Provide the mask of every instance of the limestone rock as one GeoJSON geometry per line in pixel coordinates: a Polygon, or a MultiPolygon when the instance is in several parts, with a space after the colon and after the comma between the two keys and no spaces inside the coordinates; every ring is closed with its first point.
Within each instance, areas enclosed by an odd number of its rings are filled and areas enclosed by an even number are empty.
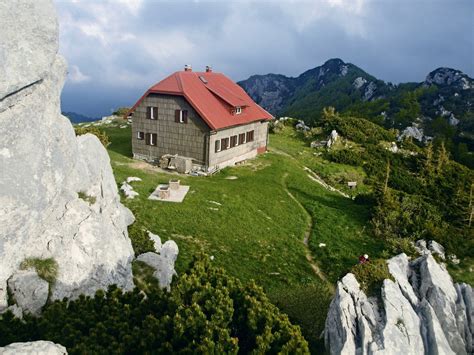
{"type": "Polygon", "coordinates": [[[332,130],[328,138],[326,143],[326,147],[329,149],[337,141],[339,137],[339,135],[336,130],[332,130]]]}
{"type": "Polygon", "coordinates": [[[151,233],[153,232],[148,231],[148,235],[151,240],[153,241],[154,245],[154,246],[156,253],[160,253],[162,247],[162,243],[160,238],[158,235],[151,233]]]}
{"type": "MultiPolygon", "coordinates": [[[[137,257],[137,260],[145,263],[155,269],[154,276],[159,282],[160,287],[170,290],[170,286],[173,278],[176,274],[174,266],[179,250],[177,245],[174,241],[170,240],[165,242],[161,248],[157,253],[149,252],[142,254],[137,257]]],[[[155,246],[156,249],[156,243],[155,246]]]]}
{"type": "Polygon", "coordinates": [[[52,300],[67,297],[76,297],[82,293],[92,295],[98,289],[115,283],[126,290],[133,286],[131,266],[133,251],[126,227],[133,222],[134,216],[121,203],[107,152],[96,137],[90,134],[76,137],[72,125],[60,112],[60,96],[66,73],[66,62],[57,53],[58,36],[56,15],[51,0],[16,0],[0,4],[0,29],[3,37],[0,46],[0,154],[0,226],[0,310],[7,308],[7,281],[19,268],[21,262],[27,258],[54,258],[58,265],[58,277],[51,294],[52,300]],[[78,192],[84,193],[91,198],[87,202],[79,197],[78,192]]]}
{"type": "Polygon", "coordinates": [[[12,343],[5,347],[0,347],[0,354],[3,355],[63,355],[68,353],[65,347],[61,345],[53,343],[54,342],[40,340],[40,341],[17,343],[12,343]]]}
{"type": "Polygon", "coordinates": [[[444,265],[438,264],[430,252],[411,262],[405,254],[401,254],[388,261],[388,268],[394,280],[385,280],[381,289],[381,307],[362,292],[356,279],[352,274],[348,274],[338,283],[335,297],[331,303],[326,321],[325,342],[331,354],[468,354],[473,352],[473,297],[472,288],[465,284],[454,284],[444,265]]]}
{"type": "Polygon", "coordinates": [[[35,315],[39,314],[42,308],[46,303],[48,298],[49,286],[48,282],[40,278],[34,270],[29,270],[25,271],[20,271],[16,273],[10,278],[8,280],[8,286],[10,293],[18,306],[25,312],[35,315]]]}

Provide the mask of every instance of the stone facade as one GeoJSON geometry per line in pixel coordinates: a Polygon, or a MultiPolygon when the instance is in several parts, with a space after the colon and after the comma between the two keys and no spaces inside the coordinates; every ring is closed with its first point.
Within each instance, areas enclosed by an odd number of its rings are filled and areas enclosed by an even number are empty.
{"type": "Polygon", "coordinates": [[[159,94],[150,94],[136,108],[133,115],[132,134],[132,146],[134,158],[150,160],[156,160],[166,154],[176,155],[192,158],[194,164],[209,169],[222,168],[243,160],[255,157],[258,153],[266,150],[268,131],[268,122],[255,122],[213,132],[190,104],[182,96],[159,94]],[[253,131],[253,140],[242,144],[238,144],[232,148],[216,150],[216,141],[237,136],[253,131]],[[182,124],[175,121],[175,110],[187,110],[187,122],[182,124]],[[147,107],[158,107],[157,119],[151,119],[147,118],[147,107]],[[146,134],[156,134],[156,144],[150,146],[146,134]],[[139,139],[139,132],[144,133],[139,139]]]}
{"type": "Polygon", "coordinates": [[[133,114],[132,135],[132,146],[134,157],[142,159],[156,159],[166,154],[178,155],[193,158],[195,163],[201,165],[205,165],[206,159],[206,138],[209,134],[209,129],[199,116],[197,112],[188,104],[184,98],[180,96],[151,94],[141,102],[133,114]],[[137,138],[138,132],[151,133],[157,134],[157,141],[155,146],[147,145],[145,137],[142,140],[137,138]],[[175,122],[175,110],[187,110],[188,114],[188,118],[187,123],[179,123],[175,122]],[[158,107],[158,116],[156,120],[147,119],[147,107],[158,107]]]}

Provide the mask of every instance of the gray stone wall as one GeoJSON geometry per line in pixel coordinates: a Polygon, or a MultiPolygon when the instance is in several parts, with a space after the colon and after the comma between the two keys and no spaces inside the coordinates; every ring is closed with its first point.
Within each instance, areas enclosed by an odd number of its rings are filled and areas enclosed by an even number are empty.
{"type": "Polygon", "coordinates": [[[212,168],[217,167],[221,168],[225,166],[231,165],[238,161],[250,158],[257,154],[257,149],[260,148],[266,147],[267,143],[268,129],[268,122],[255,122],[247,125],[234,127],[216,132],[215,134],[211,134],[209,147],[209,167],[212,168]],[[245,143],[228,149],[215,152],[215,141],[248,132],[254,130],[254,141],[245,143]]]}
{"type": "Polygon", "coordinates": [[[151,94],[144,99],[136,109],[133,115],[132,132],[132,149],[135,157],[152,159],[160,157],[165,154],[176,154],[194,159],[195,163],[205,165],[207,160],[206,144],[210,129],[193,108],[186,101],[183,97],[178,96],[155,94],[151,94]],[[141,140],[137,139],[137,132],[157,133],[157,141],[156,146],[147,145],[145,139],[141,140]],[[187,123],[179,123],[175,122],[175,110],[188,110],[188,118],[187,123]],[[158,119],[154,120],[150,120],[146,118],[147,110],[147,106],[158,106],[158,119]]]}

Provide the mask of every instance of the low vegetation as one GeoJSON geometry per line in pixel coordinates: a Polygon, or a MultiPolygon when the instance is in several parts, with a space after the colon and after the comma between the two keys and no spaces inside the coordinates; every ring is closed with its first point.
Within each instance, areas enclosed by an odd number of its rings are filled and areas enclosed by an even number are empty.
{"type": "Polygon", "coordinates": [[[87,202],[91,205],[95,204],[96,200],[96,198],[95,196],[87,195],[85,192],[81,191],[79,192],[78,193],[78,197],[83,200],[87,202]]]}
{"type": "Polygon", "coordinates": [[[20,269],[25,270],[32,268],[35,269],[39,277],[47,281],[51,285],[55,283],[57,276],[58,270],[58,266],[56,261],[52,258],[40,259],[42,258],[26,258],[20,265],[20,269]]]}
{"type": "Polygon", "coordinates": [[[353,273],[359,283],[362,290],[369,296],[380,296],[380,289],[385,279],[389,279],[394,280],[390,273],[385,259],[376,259],[368,262],[363,263],[355,265],[351,269],[351,273],[353,273]]]}
{"type": "Polygon", "coordinates": [[[252,283],[244,286],[238,279],[228,276],[222,269],[212,266],[208,257],[201,257],[193,262],[186,272],[179,277],[168,294],[150,283],[148,288],[124,293],[116,287],[110,287],[107,292],[98,291],[94,297],[82,297],[74,301],[55,301],[44,308],[41,317],[36,318],[28,315],[22,321],[13,317],[11,313],[4,314],[0,322],[0,346],[19,341],[48,340],[64,345],[70,354],[101,353],[126,354],[132,349],[134,353],[295,353],[303,354],[309,353],[308,345],[301,334],[300,328],[291,324],[287,317],[271,304],[261,288],[252,283]]]}
{"type": "Polygon", "coordinates": [[[93,126],[87,126],[89,127],[75,125],[74,129],[77,136],[87,134],[92,134],[96,136],[100,140],[104,147],[107,147],[110,143],[109,137],[107,135],[103,130],[97,127],[93,126]]]}

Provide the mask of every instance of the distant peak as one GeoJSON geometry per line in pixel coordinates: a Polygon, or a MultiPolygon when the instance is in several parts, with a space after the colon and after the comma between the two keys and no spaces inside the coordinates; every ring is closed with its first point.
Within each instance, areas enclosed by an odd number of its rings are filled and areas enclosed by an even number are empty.
{"type": "Polygon", "coordinates": [[[325,66],[342,65],[347,64],[344,61],[339,58],[332,58],[328,60],[322,65],[325,66]]]}
{"type": "Polygon", "coordinates": [[[429,85],[446,86],[456,86],[465,90],[469,89],[474,87],[474,80],[462,72],[458,70],[446,67],[440,67],[429,73],[425,79],[425,83],[429,85]]]}

